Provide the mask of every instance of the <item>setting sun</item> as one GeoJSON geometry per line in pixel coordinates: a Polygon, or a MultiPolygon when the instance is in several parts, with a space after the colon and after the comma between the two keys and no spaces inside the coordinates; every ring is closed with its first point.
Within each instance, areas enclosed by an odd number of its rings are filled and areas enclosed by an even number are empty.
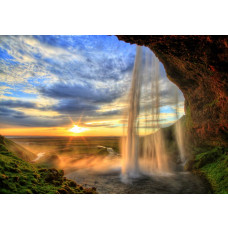
{"type": "Polygon", "coordinates": [[[69,129],[70,132],[76,133],[80,133],[89,130],[87,128],[79,127],[78,125],[74,125],[73,128],[69,129]]]}

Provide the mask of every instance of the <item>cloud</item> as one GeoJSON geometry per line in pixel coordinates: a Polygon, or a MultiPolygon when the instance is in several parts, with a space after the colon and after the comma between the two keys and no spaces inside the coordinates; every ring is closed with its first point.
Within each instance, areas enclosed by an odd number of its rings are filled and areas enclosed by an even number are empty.
{"type": "Polygon", "coordinates": [[[83,114],[84,117],[88,116],[91,117],[98,117],[96,116],[104,117],[111,116],[120,115],[122,110],[121,110],[101,111],[100,105],[95,103],[85,102],[75,99],[63,99],[57,104],[51,107],[51,109],[60,113],[65,114],[76,115],[83,114]]]}
{"type": "Polygon", "coordinates": [[[52,109],[61,113],[66,114],[70,114],[74,115],[77,114],[81,114],[85,112],[88,114],[86,115],[93,115],[98,108],[99,107],[93,104],[89,104],[81,102],[75,99],[66,99],[61,101],[56,105],[52,107],[52,109]]]}
{"type": "Polygon", "coordinates": [[[37,108],[37,105],[35,103],[26,101],[16,100],[9,100],[3,99],[5,100],[0,100],[0,106],[4,106],[12,108],[16,108],[20,107],[25,108],[37,108]]]}
{"type": "Polygon", "coordinates": [[[0,47],[3,53],[0,57],[0,63],[3,74],[8,75],[8,81],[6,77],[3,80],[12,83],[14,78],[18,82],[26,82],[29,71],[34,73],[28,78],[57,77],[60,81],[65,80],[90,79],[93,80],[120,80],[124,74],[128,73],[132,70],[134,62],[134,57],[135,45],[131,45],[118,41],[117,37],[99,36],[24,36],[0,36],[0,47]]]}
{"type": "Polygon", "coordinates": [[[15,126],[21,126],[26,127],[24,126],[31,127],[47,127],[58,126],[62,126],[66,124],[69,124],[69,120],[60,116],[54,118],[50,116],[50,117],[44,116],[46,117],[36,116],[32,116],[28,115],[23,112],[19,111],[9,108],[4,107],[0,107],[0,124],[15,126]]]}
{"type": "Polygon", "coordinates": [[[5,98],[0,101],[1,110],[0,114],[1,122],[23,126],[56,126],[68,123],[68,114],[76,119],[82,112],[87,118],[117,115],[118,111],[113,111],[99,112],[102,105],[110,103],[114,101],[126,92],[125,88],[129,81],[129,77],[134,63],[135,45],[130,45],[120,41],[114,36],[0,36],[0,70],[1,98],[5,98]],[[60,114],[52,119],[50,115],[46,116],[40,112],[48,113],[53,111],[60,114]],[[45,99],[45,105],[42,104],[45,99]]]}
{"type": "Polygon", "coordinates": [[[102,112],[99,112],[100,115],[105,116],[109,116],[120,115],[122,112],[122,110],[118,109],[120,110],[114,110],[102,112]]]}
{"type": "Polygon", "coordinates": [[[116,119],[112,120],[100,121],[98,121],[83,123],[83,126],[90,127],[105,127],[112,128],[122,126],[122,122],[121,124],[120,121],[116,119]]]}
{"type": "Polygon", "coordinates": [[[49,87],[44,87],[40,88],[40,92],[45,96],[48,96],[52,98],[62,99],[63,98],[73,98],[80,101],[83,101],[95,103],[108,103],[113,101],[124,94],[116,87],[115,86],[107,87],[97,87],[88,82],[85,82],[80,84],[78,83],[71,84],[57,83],[49,87]]]}
{"type": "Polygon", "coordinates": [[[0,107],[0,116],[6,116],[15,114],[19,114],[22,112],[15,111],[11,109],[4,107],[0,107]]]}

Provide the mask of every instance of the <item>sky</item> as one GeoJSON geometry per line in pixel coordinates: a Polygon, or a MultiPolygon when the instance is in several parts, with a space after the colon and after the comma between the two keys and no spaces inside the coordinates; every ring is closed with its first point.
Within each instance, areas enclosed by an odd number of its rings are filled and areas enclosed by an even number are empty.
{"type": "MultiPolygon", "coordinates": [[[[136,50],[136,45],[132,45],[118,40],[116,36],[96,36],[0,36],[0,134],[4,135],[19,136],[61,136],[74,135],[103,136],[121,135],[123,131],[124,114],[127,104],[127,97],[130,85],[136,50]],[[77,124],[81,129],[76,132],[71,128],[77,124]]],[[[167,92],[174,88],[172,84],[164,82],[161,93],[161,99],[164,104],[161,108],[161,114],[166,117],[161,121],[165,126],[174,122],[172,106],[165,105],[169,101],[169,96],[167,92]]],[[[180,110],[183,115],[183,96],[180,99],[180,110]]],[[[164,67],[160,64],[161,73],[166,77],[164,67]]]]}

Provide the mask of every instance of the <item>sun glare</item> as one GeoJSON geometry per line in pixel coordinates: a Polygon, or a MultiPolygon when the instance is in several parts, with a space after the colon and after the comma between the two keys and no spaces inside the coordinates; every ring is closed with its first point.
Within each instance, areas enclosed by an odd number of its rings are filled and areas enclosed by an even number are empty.
{"type": "Polygon", "coordinates": [[[71,132],[76,133],[80,133],[85,131],[89,129],[81,127],[78,126],[78,125],[74,125],[71,129],[68,130],[71,132]]]}

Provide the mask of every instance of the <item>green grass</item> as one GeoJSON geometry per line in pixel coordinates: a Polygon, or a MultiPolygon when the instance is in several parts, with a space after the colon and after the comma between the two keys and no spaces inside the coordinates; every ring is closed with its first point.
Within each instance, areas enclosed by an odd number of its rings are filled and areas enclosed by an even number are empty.
{"type": "Polygon", "coordinates": [[[75,182],[64,177],[64,171],[62,170],[50,169],[42,168],[23,160],[8,150],[7,145],[4,137],[0,136],[1,137],[0,142],[0,193],[16,193],[20,194],[37,193],[45,194],[66,193],[74,194],[75,193],[81,194],[86,193],[96,193],[96,188],[84,188],[75,182]]]}
{"type": "Polygon", "coordinates": [[[24,148],[11,140],[7,139],[3,137],[2,136],[3,140],[2,138],[2,143],[0,141],[0,145],[1,143],[2,145],[4,141],[4,144],[8,151],[12,152],[14,154],[18,157],[26,161],[30,161],[36,158],[36,155],[30,151],[24,148]]]}
{"type": "Polygon", "coordinates": [[[227,194],[228,192],[228,150],[224,148],[220,147],[215,147],[210,149],[209,150],[208,148],[206,152],[201,152],[201,149],[198,148],[197,155],[196,153],[193,168],[195,171],[199,172],[207,179],[211,186],[212,190],[214,193],[223,194],[227,194]]]}

